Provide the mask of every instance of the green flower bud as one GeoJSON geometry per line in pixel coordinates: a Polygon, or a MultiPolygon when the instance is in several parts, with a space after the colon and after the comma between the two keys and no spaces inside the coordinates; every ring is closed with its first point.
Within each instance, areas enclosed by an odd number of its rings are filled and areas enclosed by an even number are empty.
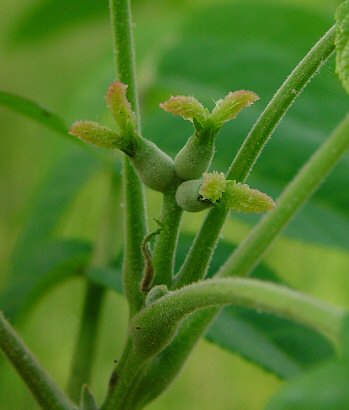
{"type": "Polygon", "coordinates": [[[177,188],[176,195],[176,200],[178,205],[185,210],[189,212],[198,212],[213,206],[222,196],[226,185],[224,173],[215,172],[211,173],[204,173],[203,179],[186,181],[177,188]]]}
{"type": "Polygon", "coordinates": [[[255,189],[252,189],[246,184],[237,183],[236,181],[226,181],[226,189],[224,195],[224,201],[227,207],[233,210],[238,212],[253,213],[261,213],[270,211],[274,208],[275,204],[272,198],[266,194],[259,191],[255,189]]]}
{"type": "Polygon", "coordinates": [[[215,151],[215,142],[216,130],[209,127],[206,127],[201,130],[196,132],[190,137],[185,145],[179,152],[175,158],[175,168],[178,176],[185,180],[190,180],[199,178],[209,167],[215,151]]]}
{"type": "Polygon", "coordinates": [[[151,288],[146,297],[145,304],[146,306],[150,305],[156,301],[158,299],[164,296],[169,293],[169,291],[166,285],[159,285],[152,288],[151,288]]]}
{"type": "Polygon", "coordinates": [[[146,186],[157,191],[164,192],[179,181],[175,171],[174,164],[172,159],[152,142],[139,136],[135,140],[135,148],[134,155],[130,157],[130,159],[136,170],[140,178],[146,186]]]}
{"type": "Polygon", "coordinates": [[[199,212],[204,210],[212,206],[212,202],[203,200],[199,192],[202,184],[202,180],[189,180],[191,181],[186,181],[179,185],[176,192],[176,200],[178,205],[183,209],[188,212],[199,212]]]}

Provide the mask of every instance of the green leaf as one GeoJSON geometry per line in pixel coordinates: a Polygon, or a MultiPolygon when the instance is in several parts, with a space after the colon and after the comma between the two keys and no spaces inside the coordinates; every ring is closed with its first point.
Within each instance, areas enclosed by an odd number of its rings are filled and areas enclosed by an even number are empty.
{"type": "Polygon", "coordinates": [[[70,27],[74,27],[84,22],[107,17],[108,9],[108,0],[40,0],[26,10],[18,25],[14,28],[13,37],[16,42],[41,41],[53,35],[63,31],[70,27]]]}
{"type": "Polygon", "coordinates": [[[79,410],[98,410],[98,407],[95,399],[92,393],[87,385],[84,385],[82,389],[81,396],[81,398],[79,410]]]}
{"type": "Polygon", "coordinates": [[[349,94],[349,0],[345,0],[337,9],[336,14],[336,50],[337,54],[336,61],[336,71],[345,89],[349,94]]]}
{"type": "MultiPolygon", "coordinates": [[[[318,39],[332,24],[332,16],[277,2],[264,4],[262,9],[258,1],[239,1],[232,4],[216,4],[212,7],[200,7],[185,25],[181,38],[160,60],[157,78],[152,89],[143,97],[147,114],[144,118],[144,132],[172,155],[180,149],[191,132],[190,126],[174,117],[163,115],[153,103],[157,98],[159,102],[171,95],[190,94],[209,104],[232,89],[241,88],[256,92],[261,99],[224,128],[216,143],[217,152],[212,164],[212,169],[220,171],[226,170],[251,126],[275,92],[298,62],[318,39]],[[266,23],[272,19],[272,23],[266,31],[266,23]],[[208,20],[210,24],[209,36],[206,29],[208,20]]],[[[333,72],[333,60],[331,60],[307,88],[289,112],[267,146],[253,171],[248,183],[276,198],[298,170],[327,137],[348,110],[348,98],[333,72]]],[[[349,249],[349,191],[342,188],[348,185],[349,156],[346,156],[310,202],[290,225],[286,232],[290,236],[307,241],[349,249]]],[[[256,218],[242,217],[250,222],[255,222],[256,218]]]]}
{"type": "Polygon", "coordinates": [[[266,407],[266,410],[344,410],[348,409],[349,397],[349,368],[347,364],[337,361],[332,361],[317,367],[298,378],[286,384],[270,401],[266,407]]]}
{"type": "Polygon", "coordinates": [[[121,294],[123,292],[121,271],[120,267],[114,267],[92,268],[88,269],[86,273],[86,277],[92,282],[96,284],[121,294]]]}
{"type": "Polygon", "coordinates": [[[86,262],[87,254],[86,244],[73,241],[61,241],[54,238],[55,231],[65,213],[83,184],[91,177],[101,165],[101,160],[86,150],[69,144],[69,149],[64,149],[58,161],[49,174],[39,190],[31,207],[31,211],[17,242],[12,257],[7,289],[0,302],[9,316],[14,317],[20,314],[38,297],[46,287],[46,283],[54,283],[61,277],[77,269],[86,262]],[[59,265],[68,263],[67,269],[62,272],[58,269],[59,265]],[[74,263],[71,267],[70,262],[74,263]]]}
{"type": "Polygon", "coordinates": [[[68,130],[62,119],[45,108],[34,102],[26,98],[14,95],[6,92],[0,91],[0,104],[18,113],[28,117],[44,125],[53,130],[66,135],[68,139],[69,137],[67,133],[68,130]]]}
{"type": "Polygon", "coordinates": [[[29,308],[49,289],[58,283],[74,274],[80,273],[88,263],[91,255],[92,248],[90,244],[86,242],[77,240],[55,240],[44,244],[36,248],[27,261],[23,271],[20,275],[10,277],[10,281],[8,286],[4,293],[0,296],[0,306],[7,316],[11,318],[16,318],[23,313],[29,308]]]}

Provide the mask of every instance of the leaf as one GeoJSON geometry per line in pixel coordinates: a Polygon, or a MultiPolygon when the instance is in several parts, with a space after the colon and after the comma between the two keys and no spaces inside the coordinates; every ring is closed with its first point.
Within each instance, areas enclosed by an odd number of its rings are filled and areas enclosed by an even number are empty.
{"type": "Polygon", "coordinates": [[[41,41],[70,27],[73,27],[84,22],[107,17],[108,11],[108,0],[41,0],[38,1],[26,11],[19,23],[14,29],[13,38],[15,42],[41,41]]]}
{"type": "Polygon", "coordinates": [[[81,187],[101,165],[101,159],[91,154],[90,151],[69,144],[69,149],[64,150],[59,159],[40,188],[15,248],[12,257],[7,288],[4,295],[0,297],[0,306],[12,317],[22,314],[40,295],[48,287],[85,265],[90,250],[86,248],[87,244],[79,241],[65,241],[54,239],[54,233],[62,218],[81,187]]]}
{"type": "Polygon", "coordinates": [[[331,361],[318,367],[288,383],[277,392],[266,406],[266,410],[344,410],[348,408],[349,398],[349,368],[347,364],[339,361],[331,361]]]}
{"type": "MultiPolygon", "coordinates": [[[[172,155],[178,151],[191,133],[191,128],[177,119],[162,115],[152,103],[155,99],[161,101],[171,94],[192,94],[205,103],[216,99],[230,90],[240,88],[252,90],[262,99],[245,111],[232,123],[225,126],[216,142],[216,153],[211,169],[225,172],[254,122],[275,92],[299,61],[324,32],[332,25],[331,16],[324,15],[317,11],[279,3],[265,3],[261,9],[259,1],[240,1],[230,4],[216,4],[211,7],[200,7],[184,26],[181,38],[160,60],[157,79],[143,99],[147,114],[144,118],[143,127],[145,135],[151,135],[152,139],[172,155]],[[273,22],[265,30],[267,21],[273,22]],[[211,28],[207,35],[207,23],[211,28]]],[[[254,186],[276,198],[298,170],[327,137],[348,110],[348,98],[333,72],[333,60],[330,60],[292,107],[261,156],[248,181],[249,186],[254,186]]],[[[349,249],[349,191],[342,188],[348,185],[349,156],[346,156],[310,202],[291,223],[286,231],[287,235],[306,241],[349,249]]],[[[242,217],[253,224],[257,218],[242,217]]]]}
{"type": "Polygon", "coordinates": [[[82,389],[81,396],[81,398],[79,410],[98,410],[98,407],[95,399],[92,393],[87,385],[84,385],[82,389]]]}
{"type": "Polygon", "coordinates": [[[18,113],[26,116],[40,123],[57,132],[65,134],[69,138],[67,133],[68,129],[64,122],[61,118],[47,110],[47,109],[32,101],[23,97],[18,96],[6,92],[0,91],[0,104],[18,113]]]}
{"type": "Polygon", "coordinates": [[[337,9],[336,14],[336,41],[335,39],[337,56],[336,57],[336,71],[345,89],[349,94],[349,0],[345,0],[337,9]]]}
{"type": "Polygon", "coordinates": [[[69,149],[64,150],[59,159],[40,188],[35,201],[31,209],[30,215],[23,230],[13,253],[11,275],[18,276],[26,275],[27,270],[31,268],[28,265],[28,260],[31,260],[31,255],[35,249],[39,249],[47,241],[52,239],[54,231],[58,225],[62,217],[81,187],[97,170],[101,165],[101,159],[91,154],[89,150],[82,149],[78,146],[69,145],[69,149]]]}
{"type": "Polygon", "coordinates": [[[120,267],[114,267],[92,268],[88,269],[86,273],[86,277],[92,282],[96,284],[119,293],[123,293],[122,284],[122,279],[121,272],[120,267]]]}
{"type": "Polygon", "coordinates": [[[0,304],[1,308],[9,318],[16,318],[29,308],[39,298],[49,289],[58,283],[74,274],[80,273],[87,264],[90,258],[92,248],[90,244],[86,242],[77,240],[54,240],[36,248],[34,252],[30,256],[30,260],[28,260],[21,275],[12,276],[8,287],[0,297],[0,304]]]}

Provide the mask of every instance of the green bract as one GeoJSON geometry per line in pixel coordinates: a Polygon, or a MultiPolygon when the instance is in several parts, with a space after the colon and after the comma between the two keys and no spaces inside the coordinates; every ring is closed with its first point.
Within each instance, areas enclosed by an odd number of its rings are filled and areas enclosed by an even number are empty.
{"type": "Polygon", "coordinates": [[[259,191],[255,189],[252,189],[246,184],[237,183],[236,181],[227,181],[226,188],[224,195],[224,201],[227,207],[233,210],[238,212],[253,213],[261,213],[269,211],[274,208],[275,204],[272,198],[266,194],[259,191]]]}

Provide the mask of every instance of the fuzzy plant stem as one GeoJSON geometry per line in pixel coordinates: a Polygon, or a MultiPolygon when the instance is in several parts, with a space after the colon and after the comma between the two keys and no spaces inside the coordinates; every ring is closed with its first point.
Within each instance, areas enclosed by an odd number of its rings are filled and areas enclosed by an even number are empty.
{"type": "MultiPolygon", "coordinates": [[[[245,181],[265,146],[286,113],[309,82],[334,51],[335,27],[334,25],[313,47],[292,72],[279,89],[258,119],[247,137],[227,173],[227,178],[241,182],[245,181]]],[[[180,287],[205,277],[222,228],[229,211],[216,207],[210,211],[200,231],[197,235],[187,257],[176,278],[176,287],[180,287]]]]}
{"type": "Polygon", "coordinates": [[[122,373],[120,379],[117,380],[117,389],[113,390],[112,393],[107,396],[107,398],[101,407],[101,410],[125,410],[128,406],[128,398],[133,389],[132,386],[137,385],[138,380],[141,376],[144,368],[147,363],[147,360],[140,360],[138,356],[139,355],[135,355],[134,351],[131,345],[129,349],[127,359],[123,367],[122,373]]]}
{"type": "Polygon", "coordinates": [[[163,284],[170,288],[173,278],[175,256],[178,238],[180,223],[183,211],[177,204],[175,197],[175,189],[163,194],[163,205],[161,219],[161,232],[156,238],[153,256],[153,261],[155,276],[153,285],[159,285],[163,284]]]}
{"type": "MultiPolygon", "coordinates": [[[[124,249],[123,282],[124,291],[129,304],[130,318],[139,311],[144,302],[144,296],[141,290],[144,262],[142,250],[142,244],[147,232],[144,189],[129,159],[125,156],[123,162],[123,186],[125,217],[125,242],[124,249]]],[[[113,33],[115,57],[119,80],[128,85],[127,96],[137,117],[138,129],[140,133],[140,119],[135,74],[135,60],[132,29],[132,18],[129,0],[109,0],[111,23],[113,33]]],[[[110,404],[118,394],[120,384],[119,377],[125,373],[131,359],[130,354],[130,341],[127,340],[119,365],[114,370],[110,379],[109,390],[102,407],[104,409],[111,409],[110,404]]]]}
{"type": "Polygon", "coordinates": [[[339,347],[341,342],[342,324],[346,314],[345,310],[333,306],[309,296],[280,285],[254,279],[232,278],[218,279],[214,278],[192,284],[167,294],[148,306],[135,316],[132,322],[130,331],[133,339],[135,353],[145,360],[154,355],[170,343],[181,320],[195,311],[212,306],[233,304],[246,307],[284,317],[293,321],[304,324],[318,331],[328,338],[335,346],[339,347]]]}
{"type": "Polygon", "coordinates": [[[76,408],[69,400],[41,366],[36,359],[10,325],[0,311],[0,348],[18,372],[30,390],[42,409],[47,410],[76,410],[76,408]]]}
{"type": "MultiPolygon", "coordinates": [[[[244,143],[242,147],[229,170],[229,178],[244,182],[261,152],[267,142],[270,138],[285,114],[310,80],[333,53],[335,48],[334,41],[335,29],[333,26],[313,47],[287,78],[258,119],[248,136],[249,143],[244,143]],[[247,145],[252,147],[251,154],[247,155],[247,145]],[[254,150],[254,139],[260,151],[254,150]],[[274,126],[268,126],[269,121],[274,126]],[[238,159],[243,156],[244,160],[238,159]]],[[[195,345],[219,311],[217,308],[211,308],[194,314],[183,323],[174,341],[159,355],[150,364],[142,381],[134,393],[133,397],[134,403],[146,404],[159,395],[171,382],[179,372],[188,356],[195,345]],[[162,380],[158,380],[157,374],[163,374],[162,380]]],[[[203,278],[206,274],[222,228],[228,213],[225,209],[217,207],[210,211],[201,229],[197,235],[186,259],[175,279],[176,287],[180,287],[203,278]]]]}
{"type": "MultiPolygon", "coordinates": [[[[130,318],[139,310],[143,303],[144,298],[140,288],[142,277],[144,262],[141,248],[147,229],[146,224],[144,192],[143,187],[134,169],[125,155],[123,166],[123,178],[125,221],[125,244],[123,274],[124,290],[129,303],[130,313],[130,318]]],[[[118,77],[120,81],[128,85],[127,92],[127,97],[130,102],[137,117],[138,125],[138,130],[140,130],[140,125],[137,93],[135,75],[135,61],[132,30],[132,20],[129,0],[110,0],[110,9],[111,23],[113,32],[115,56],[118,72],[118,77]]]]}

